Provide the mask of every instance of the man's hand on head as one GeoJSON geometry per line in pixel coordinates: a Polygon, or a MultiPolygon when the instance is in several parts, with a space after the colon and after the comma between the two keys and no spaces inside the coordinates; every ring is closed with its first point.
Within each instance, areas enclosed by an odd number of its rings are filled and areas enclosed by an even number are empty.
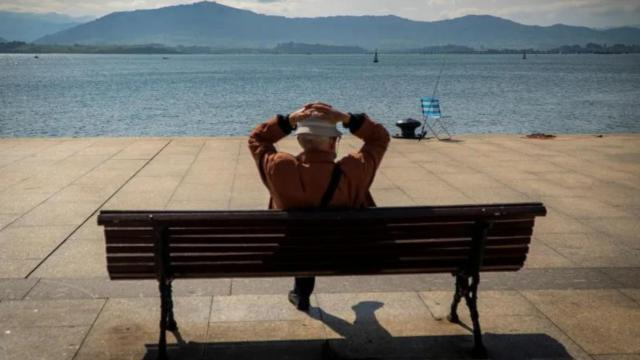
{"type": "Polygon", "coordinates": [[[348,124],[350,118],[349,114],[340,111],[327,104],[321,103],[315,103],[310,105],[310,107],[314,112],[314,116],[318,116],[334,124],[339,123],[348,124]]]}
{"type": "Polygon", "coordinates": [[[323,115],[315,109],[314,106],[320,106],[323,108],[332,108],[331,105],[321,102],[313,102],[306,104],[301,108],[290,114],[289,115],[289,121],[291,126],[295,128],[298,122],[306,119],[310,117],[315,116],[321,117],[323,115]]]}

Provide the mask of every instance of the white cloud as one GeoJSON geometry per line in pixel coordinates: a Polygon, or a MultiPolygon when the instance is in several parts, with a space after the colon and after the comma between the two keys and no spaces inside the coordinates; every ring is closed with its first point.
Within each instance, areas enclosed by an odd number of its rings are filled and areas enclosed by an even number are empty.
{"type": "MultiPolygon", "coordinates": [[[[482,1],[470,0],[291,0],[218,0],[222,4],[250,10],[260,13],[293,17],[307,17],[345,15],[396,15],[416,20],[431,21],[457,17],[472,14],[488,14],[503,17],[527,24],[550,25],[557,23],[602,27],[638,24],[640,17],[640,0],[488,0],[482,1]]],[[[100,16],[115,11],[126,11],[136,9],[157,8],[171,5],[192,3],[197,0],[18,0],[0,0],[0,9],[39,12],[58,12],[77,16],[82,15],[100,16]]]]}

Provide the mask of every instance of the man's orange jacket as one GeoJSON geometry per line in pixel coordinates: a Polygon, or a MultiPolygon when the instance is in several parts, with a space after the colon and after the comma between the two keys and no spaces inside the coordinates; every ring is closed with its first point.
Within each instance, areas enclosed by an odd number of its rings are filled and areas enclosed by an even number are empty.
{"type": "MultiPolygon", "coordinates": [[[[308,208],[318,207],[329,183],[334,166],[334,153],[322,151],[305,151],[296,156],[286,153],[277,151],[274,144],[293,130],[287,116],[278,115],[257,127],[251,134],[249,140],[249,148],[257,164],[263,181],[272,196],[268,208],[277,209],[308,208]]],[[[359,150],[344,157],[337,162],[343,172],[329,207],[361,208],[375,205],[369,191],[377,169],[386,151],[390,138],[386,129],[363,114],[351,115],[348,127],[353,134],[364,141],[364,145],[359,150]]]]}

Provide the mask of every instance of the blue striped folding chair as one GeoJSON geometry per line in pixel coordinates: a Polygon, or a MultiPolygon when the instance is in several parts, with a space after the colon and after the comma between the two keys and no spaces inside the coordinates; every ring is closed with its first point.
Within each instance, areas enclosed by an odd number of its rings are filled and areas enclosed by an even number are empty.
{"type": "MultiPolygon", "coordinates": [[[[448,137],[443,139],[449,140],[453,137],[444,125],[441,120],[441,119],[449,117],[443,117],[441,113],[440,104],[438,99],[434,97],[425,97],[421,99],[421,106],[422,114],[424,118],[424,124],[434,135],[438,140],[443,140],[435,129],[438,127],[446,133],[448,137]]],[[[427,133],[423,132],[422,137],[427,133]]],[[[423,128],[424,131],[424,125],[423,128]]]]}

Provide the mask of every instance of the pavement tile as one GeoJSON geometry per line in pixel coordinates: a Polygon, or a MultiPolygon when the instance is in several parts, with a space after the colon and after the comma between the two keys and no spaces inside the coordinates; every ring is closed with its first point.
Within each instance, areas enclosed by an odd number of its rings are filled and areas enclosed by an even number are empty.
{"type": "Polygon", "coordinates": [[[620,283],[622,287],[633,288],[640,288],[640,267],[633,268],[604,268],[598,269],[603,272],[612,278],[615,282],[620,283]]]}
{"type": "MultiPolygon", "coordinates": [[[[211,344],[215,344],[219,342],[252,342],[282,340],[321,339],[325,338],[326,334],[324,326],[320,320],[307,319],[305,320],[268,320],[232,322],[234,321],[216,322],[210,323],[209,327],[207,340],[211,344]]],[[[287,303],[290,308],[292,306],[287,303]]]]}
{"type": "Polygon", "coordinates": [[[57,202],[85,202],[98,203],[103,202],[116,191],[112,186],[98,185],[94,186],[88,185],[79,185],[71,184],[60,191],[51,197],[50,201],[57,202]]]}
{"type": "Polygon", "coordinates": [[[381,173],[391,181],[394,183],[398,183],[416,181],[427,180],[434,176],[424,168],[413,165],[408,167],[396,167],[388,169],[382,169],[378,172],[381,173]]]}
{"type": "Polygon", "coordinates": [[[82,239],[75,237],[71,237],[58,248],[31,276],[36,277],[65,278],[75,277],[76,278],[84,278],[107,277],[106,262],[106,252],[103,239],[82,239]]]}
{"type": "Polygon", "coordinates": [[[544,268],[567,267],[575,267],[574,263],[547,245],[543,241],[534,238],[534,239],[531,243],[525,264],[525,268],[544,268]]]}
{"type": "Polygon", "coordinates": [[[221,199],[228,200],[229,194],[232,188],[231,182],[226,184],[219,184],[215,185],[205,184],[183,184],[177,188],[171,199],[181,201],[211,201],[213,202],[223,200],[221,199]]]}
{"type": "MultiPolygon", "coordinates": [[[[478,295],[478,306],[484,342],[492,359],[569,358],[589,358],[585,352],[541,314],[533,304],[517,291],[480,291],[478,295]]],[[[419,293],[431,311],[434,320],[447,324],[446,316],[449,314],[453,291],[431,291],[419,293]]],[[[463,299],[458,308],[458,314],[465,325],[471,326],[468,309],[463,299]]],[[[470,349],[472,342],[468,338],[466,347],[470,349]]],[[[465,347],[464,342],[459,341],[457,347],[465,347]]]]}
{"type": "Polygon", "coordinates": [[[504,188],[504,185],[493,178],[483,173],[467,174],[450,174],[445,173],[437,175],[443,180],[457,189],[471,189],[479,191],[483,190],[486,188],[504,188]]]}
{"type": "Polygon", "coordinates": [[[447,174],[456,174],[460,175],[467,174],[476,174],[477,170],[471,168],[466,166],[461,166],[460,164],[453,162],[449,159],[439,161],[429,161],[419,160],[415,164],[423,168],[432,174],[436,175],[447,174]]]}
{"type": "Polygon", "coordinates": [[[83,222],[99,207],[100,203],[82,202],[61,203],[50,201],[46,201],[23,216],[14,223],[17,226],[38,226],[61,225],[79,225],[83,222]]]}
{"type": "Polygon", "coordinates": [[[568,171],[569,172],[548,173],[542,174],[543,178],[551,181],[565,187],[575,188],[575,187],[588,189],[594,187],[599,188],[605,185],[598,180],[576,172],[568,171]]]}
{"type": "Polygon", "coordinates": [[[472,198],[460,192],[448,193],[442,193],[435,191],[427,194],[423,194],[419,196],[414,196],[412,198],[416,205],[422,206],[423,205],[433,206],[446,205],[455,205],[472,204],[477,202],[472,198]]]}
{"type": "Polygon", "coordinates": [[[224,210],[228,209],[229,201],[228,194],[226,198],[222,198],[212,201],[196,201],[192,200],[186,201],[174,200],[170,200],[165,207],[168,210],[224,210]]]}
{"type": "Polygon", "coordinates": [[[43,359],[52,360],[72,360],[79,349],[86,334],[89,330],[89,326],[65,326],[63,327],[57,327],[53,330],[47,327],[14,328],[10,330],[6,330],[2,329],[0,333],[0,358],[4,360],[39,360],[43,359]]]}
{"type": "Polygon", "coordinates": [[[521,180],[532,180],[539,179],[539,175],[533,172],[527,171],[514,171],[510,166],[502,164],[502,162],[483,162],[478,170],[473,171],[480,171],[494,178],[499,180],[504,183],[512,186],[516,184],[521,180]]]}
{"type": "MultiPolygon", "coordinates": [[[[478,307],[481,318],[488,317],[515,316],[534,316],[538,314],[537,309],[523,296],[517,291],[502,291],[480,290],[478,294],[478,307]]],[[[418,293],[426,304],[435,320],[444,320],[450,312],[450,308],[453,297],[453,291],[427,291],[418,293]]],[[[470,323],[469,312],[464,300],[459,305],[458,312],[463,321],[470,323]]]]}
{"type": "Polygon", "coordinates": [[[484,333],[483,338],[491,359],[577,359],[592,360],[591,356],[581,345],[559,328],[551,321],[542,315],[484,316],[480,313],[482,329],[484,333]]]}
{"type": "Polygon", "coordinates": [[[155,177],[147,176],[142,176],[141,174],[128,181],[127,183],[120,191],[124,193],[132,193],[149,192],[153,193],[158,192],[172,192],[178,185],[180,183],[181,177],[175,176],[159,176],[155,177]]]}
{"type": "Polygon", "coordinates": [[[97,222],[98,213],[96,213],[76,230],[71,236],[72,239],[83,239],[100,240],[104,240],[104,227],[98,225],[97,222]]]}
{"type": "Polygon", "coordinates": [[[600,219],[593,219],[589,221],[589,225],[595,229],[613,237],[620,238],[628,238],[637,240],[637,243],[640,244],[640,221],[635,217],[630,217],[626,218],[600,219]]]}
{"type": "MultiPolygon", "coordinates": [[[[273,359],[286,360],[297,360],[301,359],[310,360],[320,360],[328,358],[322,354],[322,348],[325,343],[325,340],[291,340],[277,341],[273,340],[263,341],[240,341],[219,343],[212,339],[206,346],[205,354],[205,359],[218,360],[245,360],[262,359],[269,360],[273,359]]],[[[220,324],[220,326],[230,326],[226,324],[220,324]]]]}
{"type": "Polygon", "coordinates": [[[232,194],[230,198],[228,207],[225,208],[229,209],[239,210],[246,209],[258,209],[263,210],[267,208],[269,199],[269,195],[266,189],[258,192],[253,192],[238,194],[232,194]]]}
{"type": "Polygon", "coordinates": [[[28,293],[26,299],[33,300],[72,299],[95,299],[120,298],[158,297],[158,287],[155,281],[112,281],[106,278],[40,278],[37,285],[28,293]]]}
{"type": "Polygon", "coordinates": [[[605,355],[596,355],[592,357],[596,360],[640,360],[640,354],[609,354],[605,355]]]}
{"type": "Polygon", "coordinates": [[[20,217],[20,214],[0,214],[0,229],[4,228],[13,222],[20,217]]]}
{"type": "Polygon", "coordinates": [[[15,328],[48,327],[59,327],[91,325],[98,314],[104,303],[104,300],[94,299],[84,299],[82,300],[49,300],[51,301],[37,300],[7,301],[0,302],[0,323],[3,331],[11,330],[15,328]]]}
{"type": "Polygon", "coordinates": [[[620,289],[621,292],[630,297],[636,301],[640,304],[640,289],[620,289]]]}
{"type": "Polygon", "coordinates": [[[101,209],[116,210],[160,210],[164,209],[170,198],[171,192],[164,193],[118,193],[107,202],[101,209]]]}
{"type": "Polygon", "coordinates": [[[291,290],[293,286],[293,278],[287,277],[279,277],[275,278],[236,278],[232,279],[231,294],[234,295],[271,294],[287,294],[289,290],[291,290]]]}
{"type": "Polygon", "coordinates": [[[164,177],[168,176],[177,177],[182,177],[188,170],[194,159],[194,155],[169,155],[162,157],[157,157],[150,162],[140,171],[139,175],[142,177],[164,177]]]}
{"type": "Polygon", "coordinates": [[[81,156],[106,156],[110,157],[115,155],[121,151],[132,141],[125,139],[127,143],[115,144],[110,144],[103,141],[100,141],[78,152],[76,155],[81,156]]]}
{"type": "Polygon", "coordinates": [[[0,231],[0,259],[42,259],[48,255],[52,251],[74,230],[75,226],[71,225],[53,226],[33,226],[23,227],[11,225],[0,231]]]}
{"type": "Polygon", "coordinates": [[[640,329],[637,325],[640,321],[640,305],[622,294],[615,290],[542,290],[538,291],[523,291],[524,296],[530,301],[563,331],[590,354],[635,353],[640,352],[640,329]]]}
{"type": "Polygon", "coordinates": [[[612,281],[612,279],[598,269],[590,268],[529,268],[514,272],[492,273],[481,273],[481,280],[480,289],[509,289],[526,290],[549,289],[609,289],[621,287],[620,283],[612,281]]]}
{"type": "Polygon", "coordinates": [[[15,191],[12,189],[0,193],[0,214],[22,214],[32,209],[36,206],[44,201],[54,193],[52,192],[30,191],[15,191]]]}
{"type": "Polygon", "coordinates": [[[562,172],[564,169],[548,161],[541,160],[534,158],[527,159],[526,157],[521,157],[516,160],[506,161],[502,161],[503,165],[509,166],[515,171],[524,171],[537,173],[554,172],[562,172]]]}
{"type": "Polygon", "coordinates": [[[592,198],[580,197],[555,197],[546,199],[546,203],[553,208],[568,215],[578,219],[591,219],[612,218],[629,217],[629,214],[615,207],[606,204],[592,198]]]}
{"type": "Polygon", "coordinates": [[[409,333],[413,324],[418,324],[418,331],[421,325],[430,319],[430,313],[426,306],[416,292],[393,292],[391,293],[351,293],[317,294],[319,310],[325,321],[329,315],[339,318],[353,325],[358,322],[377,322],[384,327],[388,324],[394,328],[387,328],[394,336],[415,335],[409,333]]]}
{"type": "MultiPolygon", "coordinates": [[[[76,359],[127,359],[154,358],[159,331],[160,302],[158,298],[130,298],[126,299],[109,299],[103,309],[84,342],[76,359]]],[[[167,342],[170,346],[170,354],[175,358],[191,359],[201,356],[204,351],[204,342],[207,329],[207,318],[209,314],[211,299],[207,297],[174,297],[174,313],[182,339],[178,340],[171,332],[167,333],[167,342]],[[185,345],[175,345],[184,340],[185,345]]]]}
{"type": "Polygon", "coordinates": [[[130,145],[126,147],[116,155],[115,154],[114,159],[149,159],[156,155],[160,149],[167,144],[171,140],[165,139],[158,140],[152,139],[143,139],[137,141],[130,145]]]}
{"type": "Polygon", "coordinates": [[[338,293],[381,292],[396,292],[419,291],[430,289],[448,289],[453,287],[453,277],[449,274],[410,274],[406,275],[361,276],[344,276],[320,277],[317,279],[316,290],[319,293],[338,293]]]}
{"type": "Polygon", "coordinates": [[[234,173],[227,170],[234,164],[230,164],[225,168],[200,168],[192,166],[184,177],[182,183],[187,184],[205,185],[209,187],[213,190],[218,189],[225,188],[233,183],[234,173]]]}
{"type": "Polygon", "coordinates": [[[5,300],[20,300],[35,286],[39,279],[24,279],[21,278],[17,279],[0,279],[0,301],[5,300]]]}
{"type": "Polygon", "coordinates": [[[542,239],[546,244],[575,264],[587,267],[640,267],[640,250],[632,249],[625,246],[614,239],[598,234],[546,234],[542,239]]]}
{"type": "Polygon", "coordinates": [[[492,188],[483,188],[473,189],[463,188],[461,189],[464,194],[474,200],[474,202],[487,204],[498,203],[505,203],[530,202],[537,199],[531,199],[526,195],[515,190],[504,187],[494,187],[492,188]]]}
{"type": "Polygon", "coordinates": [[[586,224],[572,217],[559,212],[551,208],[547,207],[547,215],[543,217],[537,217],[534,229],[534,234],[573,233],[571,234],[592,232],[595,230],[586,224]]]}
{"type": "Polygon", "coordinates": [[[372,196],[375,200],[378,206],[411,206],[416,205],[415,201],[404,191],[400,189],[396,188],[389,188],[385,189],[371,189],[372,196]]]}
{"type": "Polygon", "coordinates": [[[515,189],[523,193],[532,198],[554,197],[569,196],[589,196],[589,190],[580,188],[572,187],[570,185],[560,184],[545,179],[537,178],[539,179],[520,180],[515,183],[515,189]]]}
{"type": "Polygon", "coordinates": [[[37,259],[12,259],[9,261],[0,261],[0,278],[24,278],[39,264],[41,260],[37,259]]]}
{"type": "MultiPolygon", "coordinates": [[[[289,303],[285,294],[277,295],[243,295],[221,296],[214,296],[211,311],[210,322],[267,321],[299,321],[301,322],[310,321],[309,316],[305,313],[298,311],[289,303]]],[[[313,296],[311,300],[314,306],[315,300],[313,296]]]]}
{"type": "Polygon", "coordinates": [[[74,185],[105,186],[119,186],[123,184],[140,168],[145,165],[146,161],[144,160],[116,160],[112,159],[106,161],[96,168],[74,181],[74,185]]]}

